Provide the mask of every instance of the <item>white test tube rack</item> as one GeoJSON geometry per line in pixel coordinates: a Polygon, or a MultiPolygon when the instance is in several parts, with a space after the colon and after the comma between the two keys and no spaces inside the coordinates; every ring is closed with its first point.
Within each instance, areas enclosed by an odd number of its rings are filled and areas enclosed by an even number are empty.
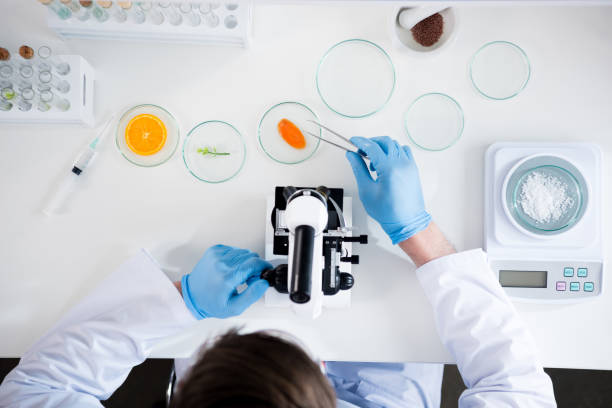
{"type": "MultiPolygon", "coordinates": [[[[212,11],[219,19],[218,25],[212,27],[205,22],[203,16],[201,24],[192,27],[184,21],[179,25],[173,25],[166,21],[158,25],[153,24],[148,18],[142,23],[138,24],[130,18],[123,22],[116,21],[112,15],[105,22],[99,22],[92,17],[85,21],[81,21],[74,17],[64,20],[60,19],[53,11],[48,10],[48,25],[64,38],[127,40],[149,40],[158,42],[183,43],[235,46],[247,48],[250,44],[252,33],[252,0],[233,0],[220,2],[218,7],[212,11]],[[229,5],[238,5],[235,9],[230,9],[229,5]]],[[[118,7],[115,1],[113,7],[118,7]]],[[[136,7],[135,1],[131,7],[136,7]]]]}
{"type": "MultiPolygon", "coordinates": [[[[84,124],[90,127],[94,125],[93,102],[94,104],[94,86],[95,72],[89,63],[83,57],[76,55],[58,55],[63,62],[70,64],[70,72],[66,75],[60,76],[60,79],[65,80],[70,84],[70,90],[65,94],[53,89],[54,94],[60,97],[67,99],[70,103],[70,108],[63,112],[53,105],[50,110],[44,112],[37,109],[36,102],[32,102],[34,106],[28,111],[22,111],[16,105],[9,111],[0,111],[0,122],[11,123],[51,123],[74,124],[84,124]]],[[[39,72],[35,70],[35,76],[39,72]]]]}

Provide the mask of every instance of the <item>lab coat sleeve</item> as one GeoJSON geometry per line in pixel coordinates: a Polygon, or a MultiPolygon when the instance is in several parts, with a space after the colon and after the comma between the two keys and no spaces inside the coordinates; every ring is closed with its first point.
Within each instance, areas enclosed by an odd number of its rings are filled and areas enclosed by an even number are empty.
{"type": "Polygon", "coordinates": [[[510,301],[490,270],[483,250],[473,250],[440,258],[417,269],[417,276],[435,312],[436,325],[442,342],[455,359],[464,381],[468,389],[460,396],[459,407],[556,407],[551,380],[540,365],[534,342],[510,301]]]}
{"type": "Polygon", "coordinates": [[[180,293],[144,250],[121,266],[87,297],[70,311],[23,355],[17,367],[8,374],[0,387],[0,407],[101,407],[99,400],[107,399],[123,382],[133,367],[146,359],[152,348],[160,339],[176,333],[193,324],[195,320],[185,306],[180,293]]]}

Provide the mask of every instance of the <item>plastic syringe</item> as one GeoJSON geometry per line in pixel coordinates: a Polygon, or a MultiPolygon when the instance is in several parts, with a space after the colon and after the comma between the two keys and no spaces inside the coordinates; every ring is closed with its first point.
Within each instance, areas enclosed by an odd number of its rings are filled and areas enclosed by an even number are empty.
{"type": "Polygon", "coordinates": [[[106,135],[106,131],[113,119],[112,115],[95,139],[94,139],[80,152],[72,166],[70,173],[66,176],[52,196],[43,210],[43,214],[51,215],[57,212],[71,195],[74,190],[78,180],[97,154],[96,150],[106,135]]]}

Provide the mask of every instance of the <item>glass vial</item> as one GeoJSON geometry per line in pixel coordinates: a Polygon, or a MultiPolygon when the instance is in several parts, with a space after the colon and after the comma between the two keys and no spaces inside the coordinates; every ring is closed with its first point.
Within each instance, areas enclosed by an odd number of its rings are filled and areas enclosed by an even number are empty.
{"type": "Polygon", "coordinates": [[[107,10],[112,5],[112,1],[106,1],[98,0],[97,3],[92,5],[92,15],[97,21],[101,23],[106,21],[111,17],[107,10]]]}
{"type": "Polygon", "coordinates": [[[67,7],[62,4],[57,2],[54,0],[39,0],[40,3],[46,6],[56,14],[60,19],[64,20],[69,19],[72,15],[72,11],[67,7]]]}
{"type": "Polygon", "coordinates": [[[134,7],[131,1],[117,1],[117,5],[126,12],[127,16],[136,24],[143,24],[146,19],[144,12],[140,8],[134,7]]]}
{"type": "Polygon", "coordinates": [[[196,14],[193,9],[193,7],[191,3],[182,3],[179,5],[179,9],[183,14],[187,23],[191,26],[196,26],[200,25],[201,21],[201,19],[200,15],[196,14]]]}
{"type": "Polygon", "coordinates": [[[93,1],[91,0],[79,0],[80,8],[80,10],[76,14],[76,18],[81,21],[85,21],[89,19],[91,16],[93,7],[93,1]]]}
{"type": "Polygon", "coordinates": [[[164,16],[157,8],[153,8],[151,2],[140,2],[138,5],[140,10],[144,12],[153,24],[158,25],[162,24],[164,20],[164,16]]]}
{"type": "Polygon", "coordinates": [[[79,3],[75,0],[60,0],[61,3],[65,6],[70,9],[73,14],[78,12],[80,11],[80,7],[79,3]]]}
{"type": "Polygon", "coordinates": [[[70,88],[70,84],[65,80],[63,80],[49,72],[41,72],[39,75],[39,80],[42,85],[47,84],[54,88],[60,92],[65,93],[69,92],[70,88]]]}
{"type": "MultiPolygon", "coordinates": [[[[46,46],[42,46],[37,50],[38,55],[41,60],[41,63],[47,63],[51,65],[60,75],[67,75],[70,71],[70,64],[64,61],[60,58],[52,55],[52,51],[50,47],[46,46]]],[[[42,69],[39,71],[51,71],[42,69]]]]}
{"type": "Polygon", "coordinates": [[[167,18],[169,23],[176,26],[182,24],[182,16],[170,2],[167,1],[163,2],[158,2],[158,6],[166,18],[167,18]]]}

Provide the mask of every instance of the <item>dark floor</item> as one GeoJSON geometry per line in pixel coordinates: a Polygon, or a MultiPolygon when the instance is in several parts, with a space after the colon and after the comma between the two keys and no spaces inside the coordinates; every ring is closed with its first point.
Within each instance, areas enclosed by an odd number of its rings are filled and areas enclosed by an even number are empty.
{"type": "MultiPolygon", "coordinates": [[[[545,369],[552,379],[559,408],[612,408],[612,371],[553,369],[545,369]]],[[[104,407],[160,408],[165,407],[165,393],[172,364],[172,360],[158,359],[149,359],[142,364],[134,368],[124,384],[108,400],[103,402],[104,407]]],[[[457,402],[461,392],[466,389],[455,365],[446,365],[444,373],[442,403],[442,408],[453,408],[458,406],[457,402]]],[[[17,364],[18,359],[0,359],[0,380],[17,364]]]]}

